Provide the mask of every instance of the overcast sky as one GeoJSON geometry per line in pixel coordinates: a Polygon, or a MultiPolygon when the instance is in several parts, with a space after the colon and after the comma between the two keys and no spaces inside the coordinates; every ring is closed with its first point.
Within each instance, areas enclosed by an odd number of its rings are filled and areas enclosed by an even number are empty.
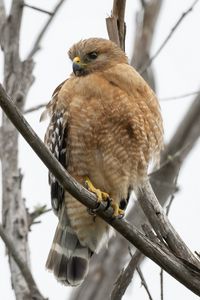
{"type": "MultiPolygon", "coordinates": [[[[99,1],[89,0],[67,0],[49,29],[42,43],[42,48],[35,57],[36,66],[34,72],[36,79],[27,98],[27,108],[46,102],[50,99],[53,89],[71,73],[71,63],[67,56],[67,51],[71,45],[81,39],[95,36],[107,38],[105,19],[110,14],[113,0],[103,0],[99,1]]],[[[185,19],[162,52],[156,59],[154,64],[157,86],[157,94],[160,99],[165,97],[174,96],[198,90],[200,74],[200,44],[199,39],[200,17],[200,4],[198,3],[194,10],[185,19]]],[[[178,182],[180,190],[175,199],[170,213],[170,219],[177,230],[192,250],[200,251],[200,244],[198,230],[200,223],[199,213],[200,209],[200,186],[199,182],[200,156],[200,143],[198,143],[181,170],[178,182]]],[[[29,236],[32,267],[34,277],[43,295],[52,300],[67,300],[70,289],[59,285],[52,275],[46,271],[44,266],[54,233],[57,221],[52,212],[41,218],[42,224],[33,226],[29,236]]],[[[49,189],[47,181],[47,169],[39,160],[21,137],[20,142],[20,166],[24,175],[23,186],[23,195],[26,199],[27,206],[31,209],[38,204],[50,204],[49,189]]],[[[152,49],[152,54],[156,51],[179,17],[191,4],[193,0],[176,1],[170,0],[165,0],[161,12],[152,49]]],[[[166,143],[169,140],[194,97],[189,97],[183,99],[161,102],[162,113],[164,118],[165,136],[166,143]]],[[[26,8],[22,24],[21,47],[21,56],[25,57],[47,16],[41,13],[26,8]]],[[[165,273],[164,280],[165,299],[195,300],[200,299],[165,273]]],[[[9,271],[3,243],[0,239],[0,266],[1,270],[0,285],[0,295],[3,300],[13,300],[14,296],[11,288],[9,271]]],[[[134,24],[136,12],[139,8],[140,1],[127,0],[126,17],[127,28],[126,47],[127,56],[131,57],[134,34],[134,24]]],[[[147,259],[142,268],[155,300],[159,299],[159,268],[147,259]]],[[[136,276],[133,283],[127,290],[124,300],[134,299],[143,300],[149,299],[136,276]]],[[[27,115],[27,119],[42,139],[48,122],[39,123],[40,111],[34,113],[27,115]]],[[[57,1],[53,0],[29,0],[27,3],[50,10],[54,7],[57,1]]],[[[8,9],[11,0],[5,0],[8,9]]],[[[3,63],[1,55],[0,60],[1,68],[3,63]]]]}

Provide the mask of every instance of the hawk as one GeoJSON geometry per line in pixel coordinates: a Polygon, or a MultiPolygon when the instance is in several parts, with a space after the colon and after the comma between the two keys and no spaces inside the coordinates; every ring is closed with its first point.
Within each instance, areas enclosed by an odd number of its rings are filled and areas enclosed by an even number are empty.
{"type": "MultiPolygon", "coordinates": [[[[108,40],[100,38],[90,38],[76,43],[69,51],[69,56],[73,63],[73,72],[70,77],[58,86],[55,90],[52,98],[42,116],[48,113],[50,117],[50,122],[45,137],[45,143],[53,154],[69,173],[81,184],[97,195],[97,201],[107,201],[110,197],[114,217],[123,215],[131,191],[139,188],[147,177],[147,170],[150,161],[158,159],[163,143],[163,130],[159,104],[153,91],[133,67],[128,64],[128,60],[124,52],[114,43],[108,40]]],[[[109,225],[100,218],[92,216],[84,206],[74,198],[61,186],[53,175],[49,174],[52,207],[59,220],[50,252],[46,264],[47,269],[53,272],[58,281],[66,285],[76,286],[81,284],[87,274],[89,261],[94,252],[98,252],[102,247],[108,243],[110,232],[109,225]]]]}

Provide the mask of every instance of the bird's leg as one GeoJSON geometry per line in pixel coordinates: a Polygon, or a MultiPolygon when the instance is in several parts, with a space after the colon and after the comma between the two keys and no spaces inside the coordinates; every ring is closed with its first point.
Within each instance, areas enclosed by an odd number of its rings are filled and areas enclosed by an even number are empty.
{"type": "Polygon", "coordinates": [[[89,210],[89,211],[91,214],[95,214],[95,213],[98,209],[99,204],[103,201],[106,201],[108,205],[107,205],[106,209],[111,206],[113,209],[113,213],[112,217],[120,217],[120,218],[124,216],[124,210],[122,210],[119,206],[119,204],[114,201],[110,198],[109,194],[105,192],[103,192],[99,189],[95,188],[91,181],[87,176],[85,179],[85,183],[88,190],[93,193],[97,196],[97,201],[98,205],[96,209],[89,210]]]}

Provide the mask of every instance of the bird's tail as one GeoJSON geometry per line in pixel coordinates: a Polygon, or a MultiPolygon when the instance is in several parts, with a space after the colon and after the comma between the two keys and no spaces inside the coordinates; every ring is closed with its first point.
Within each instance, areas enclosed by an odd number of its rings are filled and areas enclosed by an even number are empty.
{"type": "Polygon", "coordinates": [[[56,230],[51,249],[50,250],[46,264],[46,268],[50,271],[52,271],[59,282],[66,285],[76,286],[80,285],[86,276],[88,272],[88,268],[89,260],[93,252],[87,247],[81,245],[75,233],[71,227],[67,215],[65,205],[62,206],[62,207],[58,225],[56,230]]]}

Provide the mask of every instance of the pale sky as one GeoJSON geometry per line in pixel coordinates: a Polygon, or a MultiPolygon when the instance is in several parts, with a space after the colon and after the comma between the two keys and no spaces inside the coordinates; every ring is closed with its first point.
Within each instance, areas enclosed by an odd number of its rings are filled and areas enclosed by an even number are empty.
{"type": "MultiPolygon", "coordinates": [[[[42,48],[35,57],[36,66],[34,72],[36,79],[29,93],[26,108],[49,101],[55,87],[71,73],[71,63],[67,56],[67,51],[71,45],[81,39],[95,36],[107,38],[105,19],[110,14],[113,0],[103,0],[99,1],[89,0],[67,0],[49,29],[42,43],[42,48]]],[[[199,78],[200,50],[199,34],[200,22],[200,4],[198,3],[193,12],[188,15],[173,36],[163,51],[156,59],[154,63],[157,85],[157,94],[159,98],[179,95],[198,90],[200,86],[199,78]]],[[[170,220],[182,237],[192,250],[200,251],[200,243],[198,237],[200,203],[199,169],[200,165],[200,143],[198,143],[182,168],[178,181],[180,190],[175,199],[170,212],[170,220]]],[[[31,253],[31,261],[33,274],[42,294],[50,299],[67,300],[70,289],[58,284],[53,275],[47,272],[44,266],[56,227],[57,221],[52,212],[41,217],[42,224],[33,226],[29,238],[31,253]]],[[[31,209],[38,204],[50,204],[49,189],[47,179],[47,170],[23,139],[20,138],[20,166],[24,175],[23,186],[23,195],[26,199],[27,206],[31,209]]],[[[191,4],[193,0],[176,1],[166,0],[163,5],[159,19],[155,38],[152,49],[152,54],[156,51],[179,17],[191,4]]],[[[165,131],[165,141],[169,140],[194,97],[189,97],[183,99],[161,102],[165,131]]],[[[38,31],[47,18],[44,14],[26,8],[22,24],[21,47],[22,58],[29,52],[30,46],[37,35],[38,31]]],[[[198,297],[165,273],[164,278],[164,287],[165,299],[197,300],[198,297]]],[[[9,271],[3,243],[0,239],[0,262],[1,268],[0,291],[1,298],[5,300],[14,300],[14,296],[11,288],[9,271]]],[[[126,17],[127,28],[126,49],[127,55],[131,58],[133,39],[135,14],[139,7],[140,1],[127,0],[126,17]]],[[[147,260],[141,268],[155,300],[159,299],[159,274],[160,270],[151,260],[147,260]]],[[[134,299],[148,300],[148,296],[141,286],[139,278],[135,276],[134,281],[128,289],[123,299],[127,300],[134,299]]],[[[47,126],[47,122],[39,123],[40,111],[27,115],[27,120],[42,139],[47,126]]],[[[56,5],[56,0],[30,0],[26,3],[50,10],[56,5]]],[[[11,1],[5,0],[7,7],[11,1]]],[[[2,66],[2,56],[0,56],[0,65],[2,66]]]]}

